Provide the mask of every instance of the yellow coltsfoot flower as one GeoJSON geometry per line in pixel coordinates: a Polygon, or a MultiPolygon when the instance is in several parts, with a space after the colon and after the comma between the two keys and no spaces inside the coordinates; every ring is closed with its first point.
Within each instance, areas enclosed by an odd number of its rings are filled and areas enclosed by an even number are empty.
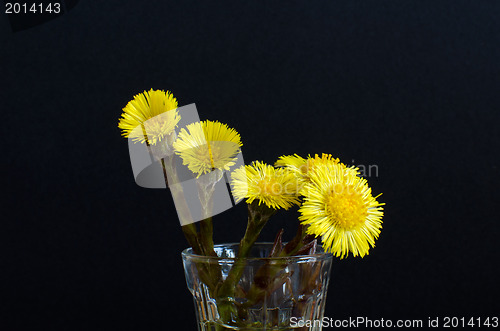
{"type": "Polygon", "coordinates": [[[122,136],[126,138],[131,138],[135,142],[139,142],[154,145],[173,132],[179,121],[180,117],[177,110],[178,104],[176,99],[170,91],[156,90],[151,89],[150,91],[145,91],[134,96],[134,99],[129,102],[124,108],[118,126],[122,131],[122,136]]]}
{"type": "Polygon", "coordinates": [[[183,128],[180,132],[177,139],[174,143],[175,152],[183,159],[183,164],[187,166],[197,177],[216,169],[223,170],[229,170],[235,163],[242,144],[239,133],[234,129],[229,127],[225,124],[215,121],[205,120],[207,121],[198,122],[187,125],[187,130],[183,128]]]}
{"type": "Polygon", "coordinates": [[[359,177],[354,170],[338,162],[321,164],[310,173],[310,180],[303,188],[304,201],[299,210],[301,223],[308,226],[307,233],[321,236],[324,248],[336,256],[345,257],[350,252],[355,256],[362,256],[367,255],[370,248],[374,246],[382,227],[383,203],[379,203],[372,195],[366,179],[359,177]]]}
{"type": "Polygon", "coordinates": [[[299,154],[295,154],[293,155],[284,155],[279,157],[275,164],[276,167],[286,167],[286,168],[300,176],[305,176],[307,173],[307,165],[308,161],[304,158],[298,155],[299,154]]]}
{"type": "MultiPolygon", "coordinates": [[[[313,158],[309,155],[307,159],[303,158],[296,154],[292,155],[288,155],[279,157],[274,166],[287,168],[291,171],[297,176],[300,186],[303,187],[306,183],[310,182],[310,178],[315,169],[323,166],[339,164],[340,162],[339,158],[335,158],[330,154],[326,154],[324,153],[320,156],[316,153],[313,158]]],[[[349,171],[353,171],[356,175],[358,173],[358,169],[354,167],[348,167],[349,171]]]]}
{"type": "Polygon", "coordinates": [[[247,165],[237,169],[232,174],[232,184],[234,198],[238,202],[245,198],[247,203],[250,204],[254,201],[258,201],[259,205],[264,203],[268,208],[278,209],[282,208],[286,210],[295,205],[299,205],[298,190],[298,184],[296,176],[290,171],[284,168],[277,168],[259,161],[254,161],[251,165],[247,165]]]}

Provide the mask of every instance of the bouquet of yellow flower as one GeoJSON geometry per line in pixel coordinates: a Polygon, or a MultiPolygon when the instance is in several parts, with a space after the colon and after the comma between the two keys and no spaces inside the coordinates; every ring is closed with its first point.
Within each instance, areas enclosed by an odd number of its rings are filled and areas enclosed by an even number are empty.
{"type": "Polygon", "coordinates": [[[343,164],[329,153],[305,157],[294,155],[280,156],[273,165],[258,161],[245,165],[238,162],[242,144],[240,136],[236,130],[218,121],[197,121],[178,127],[183,114],[178,111],[177,101],[169,91],[151,90],[136,95],[124,108],[118,126],[125,138],[161,152],[154,152],[152,157],[161,165],[166,185],[170,188],[182,226],[182,230],[191,248],[183,253],[188,286],[198,302],[197,313],[201,330],[246,329],[269,329],[278,330],[292,328],[291,321],[294,317],[319,319],[325,303],[319,304],[326,296],[328,262],[332,256],[343,258],[349,255],[364,257],[375,244],[382,226],[383,206],[372,193],[366,179],[360,176],[359,168],[343,164]],[[235,203],[245,201],[249,210],[246,230],[238,245],[230,249],[223,245],[214,245],[212,217],[217,206],[217,186],[227,180],[235,203]],[[299,216],[297,233],[289,243],[282,242],[283,230],[278,233],[275,240],[264,249],[257,240],[270,218],[281,209],[287,210],[298,205],[299,216]],[[186,179],[186,170],[196,184],[196,199],[200,209],[199,216],[195,216],[186,197],[186,188],[178,184],[186,179]]]}

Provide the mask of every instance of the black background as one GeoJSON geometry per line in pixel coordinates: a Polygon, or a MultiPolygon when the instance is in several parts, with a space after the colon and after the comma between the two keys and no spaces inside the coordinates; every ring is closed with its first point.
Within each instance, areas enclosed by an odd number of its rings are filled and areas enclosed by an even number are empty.
{"type": "MultiPolygon", "coordinates": [[[[325,316],[339,319],[362,316],[378,319],[499,316],[498,226],[500,66],[500,1],[218,1],[83,1],[61,17],[29,29],[13,33],[5,14],[0,21],[1,40],[2,186],[1,294],[0,330],[24,330],[28,325],[55,330],[169,330],[183,322],[183,330],[195,330],[193,303],[185,284],[180,253],[187,245],[182,235],[170,194],[165,190],[148,190],[136,186],[131,171],[127,143],[116,126],[122,109],[135,94],[151,88],[171,90],[182,105],[196,103],[201,118],[217,119],[237,129],[242,136],[245,159],[272,162],[282,154],[332,153],[348,164],[378,165],[378,176],[367,178],[375,194],[383,192],[380,200],[387,203],[382,234],[368,257],[335,260],[325,316]]],[[[244,231],[246,209],[241,205],[215,218],[216,242],[238,241],[244,231]]],[[[279,227],[286,227],[286,239],[290,239],[295,229],[295,211],[278,214],[260,239],[272,240],[279,227]]]]}

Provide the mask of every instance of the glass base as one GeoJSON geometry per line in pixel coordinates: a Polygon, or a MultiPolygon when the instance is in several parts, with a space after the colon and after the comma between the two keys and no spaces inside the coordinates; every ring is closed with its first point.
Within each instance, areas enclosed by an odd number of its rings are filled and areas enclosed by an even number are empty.
{"type": "Polygon", "coordinates": [[[215,250],[218,256],[199,256],[183,252],[183,256],[187,285],[193,296],[199,331],[242,330],[282,330],[321,331],[332,260],[332,255],[322,252],[314,254],[279,258],[267,258],[272,243],[259,243],[254,245],[254,250],[249,258],[236,259],[238,244],[217,245],[215,250]],[[225,289],[224,284],[237,264],[241,271],[235,282],[225,289]]]}

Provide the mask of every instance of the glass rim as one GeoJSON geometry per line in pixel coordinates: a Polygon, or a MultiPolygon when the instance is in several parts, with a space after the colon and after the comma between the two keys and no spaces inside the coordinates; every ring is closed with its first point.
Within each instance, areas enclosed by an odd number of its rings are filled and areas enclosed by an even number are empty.
{"type": "MultiPolygon", "coordinates": [[[[324,251],[320,244],[316,247],[322,251],[312,254],[302,255],[298,255],[279,257],[248,257],[243,260],[250,261],[279,261],[310,262],[311,258],[314,258],[315,261],[321,261],[331,259],[333,258],[333,254],[324,251]]],[[[192,251],[192,246],[183,250],[181,254],[183,258],[187,258],[202,261],[224,261],[233,262],[239,259],[236,257],[229,257],[211,256],[195,254],[192,251]]],[[[239,246],[239,243],[223,243],[214,245],[215,248],[222,247],[226,247],[239,246]]],[[[256,242],[253,247],[260,245],[273,245],[273,242],[256,242]]],[[[285,242],[282,244],[286,244],[285,242]]]]}

